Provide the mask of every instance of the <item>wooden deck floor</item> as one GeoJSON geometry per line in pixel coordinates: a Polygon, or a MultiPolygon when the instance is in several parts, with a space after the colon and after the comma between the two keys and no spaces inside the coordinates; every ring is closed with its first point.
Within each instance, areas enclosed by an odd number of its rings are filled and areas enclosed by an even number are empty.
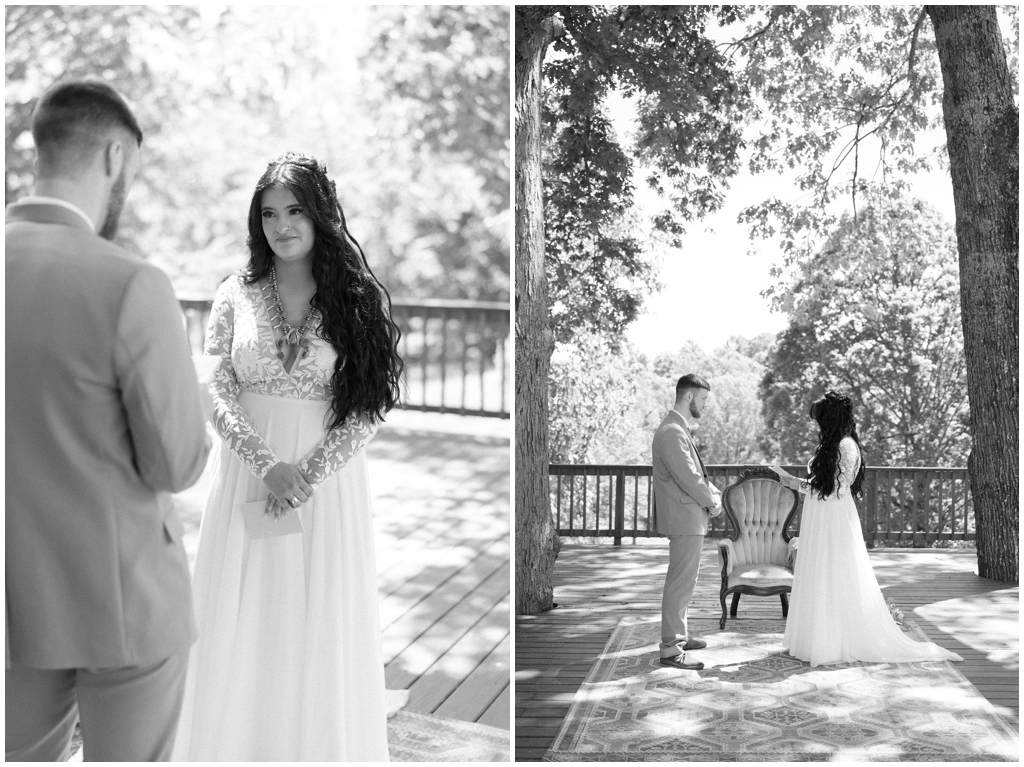
{"type": "MultiPolygon", "coordinates": [[[[409,690],[408,710],[510,729],[510,606],[509,421],[503,420],[395,411],[367,449],[377,542],[376,551],[387,687],[409,690]]],[[[199,525],[212,477],[209,470],[196,486],[174,498],[186,525],[185,545],[192,560],[198,544],[199,525]]]]}
{"type": "MultiPolygon", "coordinates": [[[[628,614],[658,615],[668,553],[667,542],[659,540],[642,545],[567,545],[560,552],[555,569],[555,609],[539,616],[516,616],[515,761],[539,761],[558,732],[574,696],[620,619],[628,614]]],[[[957,667],[1011,724],[1019,726],[1019,592],[1017,586],[978,578],[975,551],[875,549],[870,554],[874,570],[887,600],[892,600],[937,643],[955,651],[965,659],[957,667]]],[[[691,616],[717,624],[720,608],[718,593],[720,574],[715,541],[706,541],[691,616]]],[[[738,617],[748,620],[780,619],[782,610],[778,598],[743,597],[738,617]]]]}

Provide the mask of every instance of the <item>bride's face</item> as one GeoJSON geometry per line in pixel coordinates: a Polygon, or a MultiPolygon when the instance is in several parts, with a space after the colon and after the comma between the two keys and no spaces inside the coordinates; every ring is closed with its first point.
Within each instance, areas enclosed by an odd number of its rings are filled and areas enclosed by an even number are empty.
{"type": "Polygon", "coordinates": [[[270,246],[277,257],[286,262],[301,261],[310,257],[313,249],[315,238],[315,229],[312,219],[307,215],[291,190],[285,187],[274,187],[263,191],[261,199],[261,211],[263,231],[270,246]]]}

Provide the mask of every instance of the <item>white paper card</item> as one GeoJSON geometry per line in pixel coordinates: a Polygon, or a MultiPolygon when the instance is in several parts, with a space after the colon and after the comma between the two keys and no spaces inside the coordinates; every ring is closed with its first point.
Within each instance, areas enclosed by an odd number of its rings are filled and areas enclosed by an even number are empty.
{"type": "Polygon", "coordinates": [[[298,513],[298,509],[291,509],[284,515],[275,519],[265,513],[267,500],[241,504],[246,530],[250,537],[255,539],[303,533],[303,528],[298,513]]]}

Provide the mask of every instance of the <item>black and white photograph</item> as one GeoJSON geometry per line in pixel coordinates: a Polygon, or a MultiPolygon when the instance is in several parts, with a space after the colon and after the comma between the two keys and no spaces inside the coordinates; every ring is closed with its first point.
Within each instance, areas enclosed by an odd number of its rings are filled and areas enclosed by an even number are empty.
{"type": "Polygon", "coordinates": [[[1019,760],[1019,26],[1017,5],[859,5],[855,6],[516,5],[514,9],[515,289],[515,753],[516,762],[970,762],[1019,760]]]}
{"type": "Polygon", "coordinates": [[[511,761],[511,465],[513,365],[511,330],[511,8],[506,5],[7,5],[6,20],[5,441],[6,761],[503,762],[511,761]]]}

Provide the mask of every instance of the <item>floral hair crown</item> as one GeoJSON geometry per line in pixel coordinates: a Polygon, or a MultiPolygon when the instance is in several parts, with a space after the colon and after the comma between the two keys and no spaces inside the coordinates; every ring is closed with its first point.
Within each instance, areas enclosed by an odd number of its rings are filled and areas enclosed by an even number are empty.
{"type": "Polygon", "coordinates": [[[289,164],[298,166],[313,173],[316,185],[320,188],[327,200],[340,208],[340,204],[337,197],[337,190],[335,181],[329,177],[327,165],[314,156],[292,151],[288,151],[268,162],[267,169],[268,173],[273,167],[289,164]]]}

